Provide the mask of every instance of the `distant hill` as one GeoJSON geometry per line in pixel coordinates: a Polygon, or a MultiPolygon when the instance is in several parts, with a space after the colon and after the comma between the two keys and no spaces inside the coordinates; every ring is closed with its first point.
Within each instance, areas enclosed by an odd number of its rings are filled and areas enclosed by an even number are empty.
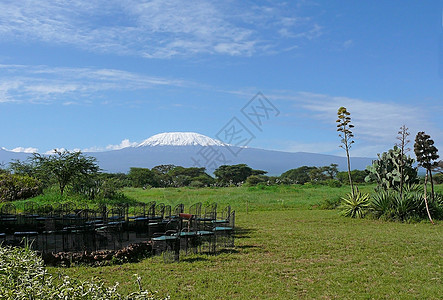
{"type": "MultiPolygon", "coordinates": [[[[255,169],[267,170],[269,175],[279,175],[287,170],[305,165],[310,166],[325,166],[334,163],[338,164],[339,170],[346,170],[346,158],[337,156],[303,152],[288,152],[249,148],[241,148],[232,146],[200,134],[187,132],[175,132],[155,135],[136,146],[111,151],[84,153],[96,157],[99,165],[106,172],[128,172],[130,167],[141,167],[150,168],[163,164],[172,164],[187,167],[197,166],[206,167],[208,172],[212,173],[217,166],[224,164],[235,164],[244,163],[255,169]]],[[[30,154],[0,150],[0,161],[8,162],[12,159],[24,159],[30,154]]],[[[373,162],[371,158],[351,157],[351,169],[364,169],[373,162]]]]}
{"type": "Polygon", "coordinates": [[[28,157],[33,155],[32,154],[21,152],[16,152],[5,150],[0,148],[0,164],[4,164],[5,166],[14,159],[24,160],[28,157]]]}
{"type": "MultiPolygon", "coordinates": [[[[207,151],[205,146],[151,146],[153,147],[127,148],[119,150],[105,152],[87,153],[96,157],[101,167],[108,172],[127,172],[130,167],[143,167],[150,168],[162,164],[172,164],[186,167],[199,166],[206,167],[208,172],[212,173],[216,166],[223,164],[235,164],[244,163],[255,169],[267,170],[269,175],[279,175],[287,170],[305,165],[310,166],[325,166],[334,163],[338,164],[340,170],[346,170],[346,158],[336,156],[302,152],[293,153],[289,152],[274,151],[251,148],[243,148],[237,156],[233,156],[224,146],[215,146],[211,147],[211,151],[216,151],[225,155],[226,160],[207,165],[199,153],[207,151]],[[195,162],[200,159],[199,163],[195,162]]],[[[365,169],[367,165],[372,164],[372,159],[368,158],[357,158],[352,158],[351,164],[353,169],[365,169]]]]}

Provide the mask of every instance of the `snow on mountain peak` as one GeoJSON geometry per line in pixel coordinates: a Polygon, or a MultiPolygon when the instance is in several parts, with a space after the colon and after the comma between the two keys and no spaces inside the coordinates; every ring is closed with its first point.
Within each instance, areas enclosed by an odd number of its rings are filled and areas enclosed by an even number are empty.
{"type": "Polygon", "coordinates": [[[166,133],[162,133],[154,135],[140,143],[137,147],[150,146],[222,146],[227,145],[218,140],[213,139],[204,135],[192,132],[170,132],[166,133]]]}

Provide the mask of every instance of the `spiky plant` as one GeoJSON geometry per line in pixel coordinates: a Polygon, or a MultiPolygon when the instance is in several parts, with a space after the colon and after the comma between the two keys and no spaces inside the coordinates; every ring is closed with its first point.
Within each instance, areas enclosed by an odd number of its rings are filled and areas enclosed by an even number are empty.
{"type": "Polygon", "coordinates": [[[412,193],[405,193],[395,192],[393,195],[393,210],[395,219],[402,221],[405,221],[414,216],[418,216],[419,212],[418,211],[417,203],[420,203],[420,194],[412,193]]]}
{"type": "Polygon", "coordinates": [[[374,215],[379,218],[382,216],[386,216],[391,212],[392,208],[392,197],[391,192],[382,190],[380,190],[380,191],[372,195],[372,197],[370,203],[370,208],[374,215]]]}
{"type": "Polygon", "coordinates": [[[369,209],[370,205],[370,195],[361,193],[360,191],[356,190],[353,194],[351,193],[346,196],[341,198],[342,202],[340,207],[343,216],[355,218],[361,218],[365,216],[369,209]]]}

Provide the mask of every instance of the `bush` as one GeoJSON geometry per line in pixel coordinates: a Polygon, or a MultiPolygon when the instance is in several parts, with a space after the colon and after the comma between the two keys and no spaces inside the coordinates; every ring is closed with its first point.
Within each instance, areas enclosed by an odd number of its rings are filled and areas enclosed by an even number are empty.
{"type": "Polygon", "coordinates": [[[139,202],[133,198],[127,196],[123,193],[122,192],[118,192],[111,198],[101,198],[95,199],[92,201],[86,201],[89,203],[95,203],[107,205],[118,205],[127,204],[131,206],[137,205],[139,202]]]}
{"type": "Polygon", "coordinates": [[[190,187],[199,188],[205,187],[205,184],[202,182],[197,180],[193,180],[189,185],[190,187]]]}
{"type": "Polygon", "coordinates": [[[335,197],[337,198],[328,198],[324,200],[324,201],[319,204],[319,208],[322,209],[334,209],[336,208],[340,205],[341,199],[340,197],[335,197]]]}
{"type": "Polygon", "coordinates": [[[154,172],[147,168],[141,168],[131,167],[129,173],[128,172],[128,177],[131,182],[133,187],[143,187],[147,185],[150,185],[155,187],[159,186],[158,179],[155,172],[154,172]]]}
{"type": "Polygon", "coordinates": [[[246,183],[245,181],[246,186],[253,186],[259,184],[266,184],[268,180],[268,177],[263,175],[251,175],[246,179],[246,183]]]}
{"type": "Polygon", "coordinates": [[[435,184],[443,184],[443,173],[440,173],[433,175],[433,180],[435,184]]]}
{"type": "Polygon", "coordinates": [[[338,180],[334,179],[330,179],[326,181],[327,185],[330,187],[334,187],[338,188],[342,186],[342,183],[338,180]]]}
{"type": "MultiPolygon", "coordinates": [[[[353,183],[363,183],[367,182],[365,180],[366,176],[369,174],[369,171],[365,170],[361,170],[355,169],[351,171],[351,175],[353,183]]],[[[338,172],[336,178],[341,182],[344,184],[349,185],[349,181],[348,172],[346,171],[340,171],[342,172],[338,172]]]]}
{"type": "Polygon", "coordinates": [[[303,184],[310,181],[309,173],[311,170],[316,168],[317,167],[313,167],[303,166],[296,169],[292,169],[287,171],[282,174],[281,173],[280,179],[281,179],[283,183],[292,184],[296,183],[299,184],[303,184]]]}
{"type": "Polygon", "coordinates": [[[91,282],[86,281],[84,282],[65,276],[55,279],[49,274],[44,266],[42,259],[29,249],[24,248],[0,247],[0,299],[67,299],[118,299],[160,299],[152,292],[143,290],[140,283],[140,277],[137,277],[137,282],[140,289],[124,298],[116,291],[118,284],[110,287],[105,287],[103,282],[99,281],[91,282]]]}
{"type": "MultiPolygon", "coordinates": [[[[388,220],[404,221],[425,219],[428,218],[423,193],[420,189],[416,190],[410,188],[405,190],[402,194],[396,190],[380,191],[374,194],[371,199],[370,208],[374,217],[388,220]]],[[[443,196],[436,192],[434,201],[431,200],[430,194],[429,192],[427,197],[429,210],[433,218],[438,219],[443,218],[443,196]]]]}
{"type": "Polygon", "coordinates": [[[210,176],[206,174],[205,174],[194,177],[193,176],[191,183],[192,185],[192,181],[198,181],[202,183],[204,188],[204,186],[209,186],[215,183],[215,179],[210,176]]]}
{"type": "Polygon", "coordinates": [[[438,192],[434,194],[434,202],[431,204],[436,207],[435,213],[435,217],[438,219],[443,219],[443,193],[438,193],[438,192]]]}
{"type": "Polygon", "coordinates": [[[38,195],[42,193],[42,187],[40,182],[36,179],[26,175],[20,175],[4,173],[0,175],[0,200],[12,201],[20,199],[25,199],[33,197],[38,195]]]}

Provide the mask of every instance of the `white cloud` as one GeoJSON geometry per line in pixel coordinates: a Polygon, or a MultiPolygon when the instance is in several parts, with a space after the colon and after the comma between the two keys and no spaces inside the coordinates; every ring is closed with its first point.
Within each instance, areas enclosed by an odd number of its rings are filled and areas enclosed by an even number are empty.
{"type": "Polygon", "coordinates": [[[121,70],[111,69],[83,68],[52,68],[47,66],[17,65],[0,65],[0,102],[16,102],[27,101],[35,103],[45,103],[58,100],[62,95],[64,100],[63,104],[68,105],[74,104],[76,99],[87,98],[91,99],[94,94],[99,96],[105,91],[140,90],[153,88],[157,86],[183,87],[188,86],[193,86],[196,84],[181,80],[142,75],[121,70]],[[74,99],[66,100],[66,97],[70,97],[74,99]]]}
{"type": "Polygon", "coordinates": [[[54,149],[46,151],[44,154],[50,155],[55,154],[55,150],[56,151],[62,152],[68,150],[64,148],[54,148],[54,149]]]}
{"type": "Polygon", "coordinates": [[[123,139],[119,145],[110,145],[106,146],[106,150],[117,150],[129,147],[133,147],[138,145],[138,143],[136,142],[130,142],[129,139],[123,139]]]}
{"type": "Polygon", "coordinates": [[[134,142],[132,142],[128,139],[123,139],[120,144],[116,145],[113,145],[111,144],[104,147],[95,146],[83,149],[82,152],[98,152],[114,150],[118,150],[129,147],[134,147],[138,145],[140,143],[134,142]]]}
{"type": "Polygon", "coordinates": [[[42,0],[36,2],[32,0],[5,0],[0,3],[0,39],[5,40],[21,40],[29,43],[37,41],[52,44],[71,45],[84,50],[102,53],[116,53],[122,55],[134,55],[152,58],[167,58],[175,56],[186,56],[204,53],[237,56],[248,56],[281,42],[281,38],[288,39],[312,39],[321,35],[321,26],[312,21],[310,17],[302,17],[300,4],[289,3],[270,3],[261,6],[252,1],[232,2],[217,2],[206,0],[185,1],[177,0],[162,1],[158,0],[145,1],[131,0],[60,1],[42,0]]]}
{"type": "Polygon", "coordinates": [[[372,142],[394,142],[398,129],[405,123],[413,133],[422,128],[430,127],[432,126],[426,117],[426,112],[421,110],[420,108],[397,103],[385,103],[366,101],[358,99],[309,93],[299,93],[300,97],[303,101],[302,106],[306,109],[312,111],[317,119],[333,124],[335,123],[338,108],[342,106],[346,107],[351,114],[353,124],[355,125],[355,132],[356,136],[360,136],[372,142]]]}
{"type": "MultiPolygon", "coordinates": [[[[299,114],[313,122],[320,122],[328,125],[328,129],[335,134],[334,138],[338,139],[335,129],[338,108],[344,105],[351,114],[352,122],[355,126],[353,131],[355,135],[355,143],[351,151],[353,156],[375,157],[377,153],[381,153],[393,147],[396,142],[397,133],[403,124],[407,126],[411,134],[409,147],[413,148],[415,135],[419,131],[425,131],[434,139],[437,148],[443,148],[443,135],[442,124],[430,116],[440,115],[426,108],[425,104],[411,105],[400,103],[378,102],[340,96],[334,96],[304,92],[279,91],[272,93],[266,93],[266,96],[274,101],[287,101],[294,102],[293,109],[299,114]]],[[[343,152],[338,149],[336,143],[335,154],[329,140],[300,145],[290,145],[288,151],[310,151],[343,155],[343,152]]],[[[233,92],[242,96],[242,91],[233,92]]],[[[411,150],[410,155],[415,156],[411,150]]]]}
{"type": "Polygon", "coordinates": [[[6,149],[7,148],[2,147],[2,149],[13,152],[31,153],[39,152],[38,151],[38,149],[33,147],[17,147],[10,150],[6,149]]]}

